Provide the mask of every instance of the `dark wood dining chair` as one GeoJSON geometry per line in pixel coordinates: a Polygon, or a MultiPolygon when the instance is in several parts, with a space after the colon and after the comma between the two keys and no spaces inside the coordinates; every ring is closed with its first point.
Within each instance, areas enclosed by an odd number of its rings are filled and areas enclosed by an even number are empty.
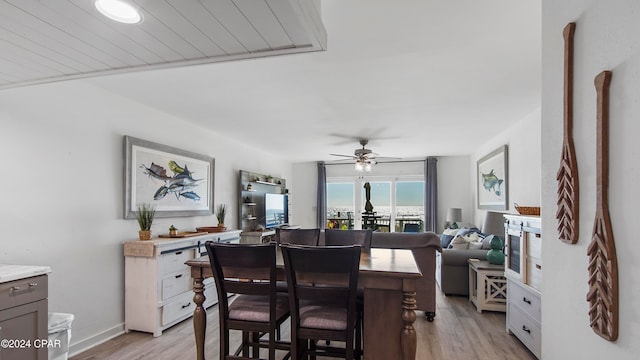
{"type": "Polygon", "coordinates": [[[405,223],[403,228],[403,232],[409,232],[416,233],[420,232],[420,224],[412,223],[405,223]]]}
{"type": "Polygon", "coordinates": [[[306,359],[309,354],[313,360],[316,355],[338,357],[350,360],[361,356],[360,309],[357,305],[357,286],[361,246],[314,247],[293,245],[281,245],[288,285],[291,314],[291,359],[306,359]],[[344,348],[317,345],[317,340],[340,341],[346,343],[344,348]]]}
{"type": "Polygon", "coordinates": [[[320,229],[288,229],[276,228],[276,241],[280,244],[291,244],[302,245],[317,246],[319,242],[320,234],[320,229]]]}
{"type": "Polygon", "coordinates": [[[325,232],[325,246],[330,246],[360,245],[363,251],[369,251],[371,247],[373,230],[348,230],[326,229],[325,232]]]}
{"type": "MultiPolygon", "coordinates": [[[[314,246],[318,246],[320,235],[320,229],[296,229],[276,228],[276,242],[279,244],[290,244],[314,246]]],[[[288,286],[286,281],[277,281],[277,291],[283,293],[288,293],[288,286]]],[[[281,339],[281,332],[278,326],[276,337],[277,341],[281,339]]]]}
{"type": "Polygon", "coordinates": [[[268,360],[275,359],[275,349],[289,350],[288,346],[276,341],[275,331],[289,316],[289,302],[287,294],[276,293],[276,244],[223,244],[207,241],[205,244],[208,254],[217,289],[219,304],[220,352],[220,359],[249,359],[249,349],[254,359],[259,359],[259,348],[268,348],[268,360]],[[230,355],[229,334],[230,330],[242,330],[242,342],[236,351],[234,355],[230,355]],[[259,340],[265,333],[269,336],[268,341],[259,340]],[[229,294],[237,294],[232,302],[229,302],[229,294]],[[243,357],[238,357],[241,352],[243,357]]]}

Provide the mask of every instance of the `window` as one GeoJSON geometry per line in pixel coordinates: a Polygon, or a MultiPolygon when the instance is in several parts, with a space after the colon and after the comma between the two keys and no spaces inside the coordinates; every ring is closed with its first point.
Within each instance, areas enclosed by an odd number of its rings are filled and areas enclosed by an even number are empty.
{"type": "Polygon", "coordinates": [[[410,224],[418,224],[418,231],[423,231],[424,207],[424,194],[425,186],[424,181],[397,181],[396,186],[395,226],[395,231],[400,232],[415,226],[410,224]]]}
{"type": "Polygon", "coordinates": [[[408,176],[368,178],[368,180],[360,177],[346,178],[327,178],[327,228],[355,229],[368,228],[371,224],[365,213],[366,195],[364,185],[367,181],[371,186],[371,201],[375,215],[374,228],[380,231],[395,232],[405,231],[405,224],[417,224],[419,231],[423,231],[424,211],[424,181],[422,176],[408,176]]]}
{"type": "Polygon", "coordinates": [[[354,182],[331,182],[327,181],[326,201],[327,211],[327,228],[353,229],[354,227],[355,201],[354,182]]]}

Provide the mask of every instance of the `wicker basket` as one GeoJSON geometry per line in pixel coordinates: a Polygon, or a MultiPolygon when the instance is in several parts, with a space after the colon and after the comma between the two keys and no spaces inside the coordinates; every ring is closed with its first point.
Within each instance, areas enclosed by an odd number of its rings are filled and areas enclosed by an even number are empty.
{"type": "Polygon", "coordinates": [[[528,207],[520,206],[516,203],[514,203],[514,206],[517,211],[520,215],[540,215],[540,207],[528,207]]]}

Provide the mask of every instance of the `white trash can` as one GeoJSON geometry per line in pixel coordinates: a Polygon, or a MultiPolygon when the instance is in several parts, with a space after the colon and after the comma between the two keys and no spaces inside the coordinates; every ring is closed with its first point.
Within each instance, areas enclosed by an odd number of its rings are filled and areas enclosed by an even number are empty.
{"type": "Polygon", "coordinates": [[[49,339],[48,356],[48,360],[68,360],[69,345],[71,337],[71,324],[74,319],[74,315],[65,313],[48,313],[48,341],[49,339]]]}

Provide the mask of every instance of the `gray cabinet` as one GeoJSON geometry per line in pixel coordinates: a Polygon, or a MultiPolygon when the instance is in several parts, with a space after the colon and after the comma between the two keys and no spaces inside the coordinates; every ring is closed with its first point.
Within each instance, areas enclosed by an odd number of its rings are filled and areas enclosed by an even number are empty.
{"type": "Polygon", "coordinates": [[[48,336],[47,320],[48,316],[48,281],[47,274],[10,281],[0,284],[0,339],[10,340],[9,346],[0,347],[0,360],[29,360],[33,359],[46,360],[48,356],[47,346],[40,346],[39,340],[45,340],[48,336]]]}

